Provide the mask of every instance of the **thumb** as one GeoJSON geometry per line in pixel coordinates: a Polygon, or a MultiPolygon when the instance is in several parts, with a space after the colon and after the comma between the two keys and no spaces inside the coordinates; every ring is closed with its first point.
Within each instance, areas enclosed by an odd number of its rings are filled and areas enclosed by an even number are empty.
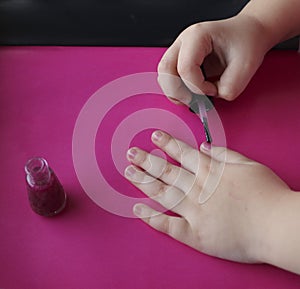
{"type": "Polygon", "coordinates": [[[259,66],[259,63],[256,64],[257,60],[253,61],[245,61],[242,57],[238,57],[229,62],[228,64],[216,85],[218,90],[218,96],[223,99],[231,101],[238,97],[243,91],[246,87],[255,73],[259,66]]]}
{"type": "Polygon", "coordinates": [[[239,153],[235,151],[229,149],[225,147],[212,146],[212,145],[206,142],[203,142],[200,147],[200,151],[206,155],[210,156],[213,159],[220,162],[223,162],[235,164],[239,164],[254,163],[254,161],[239,153]]]}

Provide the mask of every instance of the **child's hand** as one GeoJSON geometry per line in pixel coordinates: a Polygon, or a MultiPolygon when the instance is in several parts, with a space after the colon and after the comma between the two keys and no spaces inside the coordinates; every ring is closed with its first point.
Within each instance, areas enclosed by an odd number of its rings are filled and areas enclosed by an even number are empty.
{"type": "Polygon", "coordinates": [[[158,212],[143,204],[137,204],[134,208],[135,214],[151,226],[192,247],[204,253],[226,259],[244,262],[265,262],[270,261],[267,257],[271,252],[270,240],[274,237],[272,230],[278,223],[272,224],[274,212],[278,211],[278,205],[284,196],[288,196],[291,192],[287,185],[268,168],[237,153],[217,147],[207,148],[202,144],[200,152],[195,149],[163,132],[157,130],[152,137],[152,141],[170,156],[181,164],[181,168],[171,164],[138,148],[130,148],[127,156],[133,165],[128,167],[125,172],[125,176],[138,188],[151,198],[158,202],[166,208],[180,215],[180,217],[171,216],[158,212]],[[199,196],[202,190],[206,186],[205,181],[208,174],[215,174],[217,170],[210,172],[210,164],[214,161],[217,166],[227,153],[224,171],[217,188],[208,201],[203,204],[199,204],[199,196]],[[209,156],[214,154],[214,160],[209,156]]]}
{"type": "Polygon", "coordinates": [[[190,98],[186,88],[196,93],[203,93],[207,95],[220,97],[229,100],[235,99],[245,88],[263,60],[265,54],[272,46],[264,32],[264,27],[253,17],[245,15],[239,15],[229,19],[217,21],[199,23],[191,26],[184,30],[166,52],[162,58],[158,66],[159,82],[165,94],[172,100],[178,101],[185,104],[189,104],[190,98]],[[205,79],[200,67],[202,64],[208,78],[217,76],[215,80],[209,81],[205,79]],[[168,75],[179,76],[180,78],[171,77],[168,75]]]}

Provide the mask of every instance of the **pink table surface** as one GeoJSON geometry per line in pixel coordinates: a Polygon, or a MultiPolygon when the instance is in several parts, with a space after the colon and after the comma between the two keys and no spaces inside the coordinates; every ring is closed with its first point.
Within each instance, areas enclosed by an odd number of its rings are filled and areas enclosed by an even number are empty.
{"type": "MultiPolygon", "coordinates": [[[[137,219],[126,218],[110,213],[96,205],[83,190],[75,173],[72,155],[72,136],[76,120],[82,108],[92,94],[104,85],[122,76],[140,72],[155,71],[157,64],[165,49],[159,48],[91,48],[67,47],[0,47],[0,135],[1,183],[0,206],[0,288],[11,289],[61,288],[84,289],[113,288],[252,288],[300,288],[300,277],[296,275],[268,265],[249,265],[230,262],[204,255],[151,229],[137,219]],[[37,215],[30,210],[25,188],[23,167],[27,159],[36,155],[45,156],[65,187],[69,197],[66,209],[61,215],[51,218],[45,218],[37,215]]],[[[269,166],[296,190],[300,190],[299,173],[300,122],[299,117],[300,95],[300,56],[295,52],[271,52],[243,94],[235,102],[216,101],[216,106],[224,126],[228,146],[269,166]]],[[[203,141],[203,133],[198,119],[185,108],[173,105],[164,98],[151,95],[140,102],[130,102],[110,112],[110,120],[103,124],[96,140],[96,154],[100,168],[109,168],[108,181],[124,194],[138,196],[137,192],[119,175],[112,165],[109,150],[104,152],[100,138],[110,134],[109,127],[115,129],[120,121],[135,110],[156,106],[177,115],[190,126],[195,134],[199,133],[197,142],[203,141]]],[[[134,142],[151,149],[148,138],[149,130],[145,130],[132,137],[134,142]]],[[[170,130],[176,133],[176,126],[169,123],[170,130]]],[[[103,103],[109,102],[109,99],[103,99],[103,103]]],[[[120,154],[119,158],[124,160],[124,155],[120,154]]]]}

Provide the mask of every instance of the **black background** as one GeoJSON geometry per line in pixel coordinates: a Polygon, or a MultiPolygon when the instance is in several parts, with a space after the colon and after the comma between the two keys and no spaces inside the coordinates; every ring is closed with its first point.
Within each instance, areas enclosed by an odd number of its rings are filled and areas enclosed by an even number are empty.
{"type": "Polygon", "coordinates": [[[118,0],[0,0],[0,45],[91,45],[114,46],[169,46],[180,32],[188,26],[196,22],[226,18],[237,14],[249,0],[118,0]]]}
{"type": "Polygon", "coordinates": [[[168,46],[183,29],[193,23],[206,20],[225,18],[235,14],[244,6],[247,0],[205,0],[89,0],[0,0],[0,14],[1,44],[37,44],[86,45],[115,45],[138,46],[168,46]]]}

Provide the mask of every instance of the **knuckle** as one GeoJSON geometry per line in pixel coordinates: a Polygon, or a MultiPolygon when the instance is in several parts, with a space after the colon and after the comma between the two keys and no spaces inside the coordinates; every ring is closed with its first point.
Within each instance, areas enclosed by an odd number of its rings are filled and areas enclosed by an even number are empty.
{"type": "Polygon", "coordinates": [[[262,60],[260,57],[253,57],[249,55],[245,57],[244,56],[243,63],[243,69],[248,75],[248,73],[250,74],[255,68],[261,64],[262,60]]]}
{"type": "Polygon", "coordinates": [[[163,175],[167,176],[171,175],[171,174],[173,170],[173,165],[171,165],[171,164],[167,162],[164,166],[163,173],[163,175]]]}
{"type": "Polygon", "coordinates": [[[162,183],[160,183],[157,193],[156,197],[162,197],[165,193],[167,191],[168,187],[166,184],[162,183]]]}
{"type": "Polygon", "coordinates": [[[163,56],[158,65],[157,68],[158,73],[165,73],[169,72],[173,70],[172,63],[168,57],[167,56],[163,56]]]}
{"type": "Polygon", "coordinates": [[[195,188],[198,192],[202,192],[204,183],[204,179],[202,178],[197,177],[195,183],[196,188],[195,188]]]}
{"type": "Polygon", "coordinates": [[[214,150],[213,148],[212,153],[212,157],[215,159],[219,160],[221,162],[225,162],[227,157],[228,152],[227,148],[223,147],[221,147],[214,150]]]}
{"type": "Polygon", "coordinates": [[[208,173],[209,172],[210,172],[213,166],[212,165],[212,160],[208,161],[206,161],[203,163],[202,161],[202,165],[203,171],[208,173]]]}
{"type": "Polygon", "coordinates": [[[196,249],[200,251],[201,252],[205,252],[206,246],[204,244],[203,240],[204,238],[202,232],[199,231],[196,233],[195,244],[196,249]]]}
{"type": "Polygon", "coordinates": [[[197,34],[203,25],[201,24],[203,23],[196,23],[194,24],[193,24],[188,27],[183,31],[186,33],[190,33],[191,35],[195,35],[196,32],[197,34]]]}
{"type": "Polygon", "coordinates": [[[187,149],[183,151],[182,150],[181,156],[182,160],[186,160],[193,159],[193,162],[198,165],[196,166],[199,167],[200,165],[200,154],[199,152],[195,153],[194,149],[187,149]]]}
{"type": "Polygon", "coordinates": [[[169,235],[170,235],[171,229],[171,223],[168,217],[163,221],[163,223],[162,228],[164,233],[168,234],[169,235]]]}
{"type": "Polygon", "coordinates": [[[186,61],[180,61],[179,63],[178,61],[177,69],[178,73],[181,77],[183,79],[187,79],[188,77],[191,73],[191,67],[190,63],[189,63],[186,61]]]}
{"type": "Polygon", "coordinates": [[[175,223],[170,221],[170,218],[167,218],[165,226],[166,233],[169,235],[173,237],[176,237],[177,234],[176,233],[178,229],[175,223]]]}
{"type": "Polygon", "coordinates": [[[164,233],[165,233],[170,236],[174,238],[178,238],[179,232],[180,232],[180,228],[178,228],[178,224],[174,222],[173,223],[169,216],[164,220],[163,229],[164,233]]]}

